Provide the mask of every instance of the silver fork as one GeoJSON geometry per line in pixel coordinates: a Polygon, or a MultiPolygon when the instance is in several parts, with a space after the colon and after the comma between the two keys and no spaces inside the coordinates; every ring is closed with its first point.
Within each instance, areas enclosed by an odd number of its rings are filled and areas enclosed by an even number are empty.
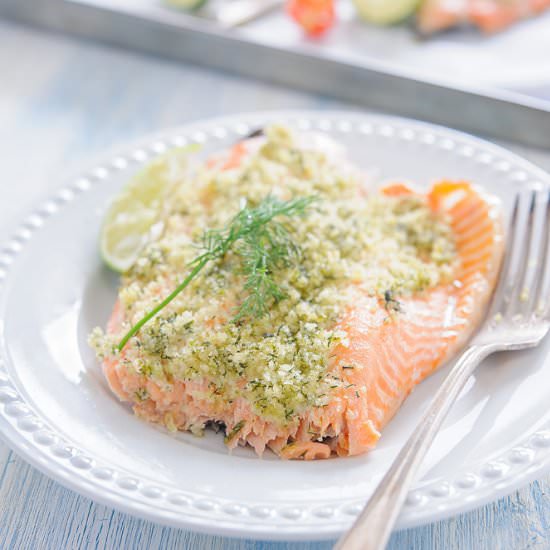
{"type": "Polygon", "coordinates": [[[510,223],[507,251],[501,271],[499,283],[492,300],[488,315],[481,329],[468,345],[445,379],[424,416],[384,477],[353,526],[334,547],[338,550],[382,550],[386,544],[410,486],[441,425],[465,384],[478,365],[488,356],[496,352],[525,349],[537,346],[548,333],[550,324],[550,192],[544,193],[533,191],[527,194],[520,194],[516,196],[510,223]]]}

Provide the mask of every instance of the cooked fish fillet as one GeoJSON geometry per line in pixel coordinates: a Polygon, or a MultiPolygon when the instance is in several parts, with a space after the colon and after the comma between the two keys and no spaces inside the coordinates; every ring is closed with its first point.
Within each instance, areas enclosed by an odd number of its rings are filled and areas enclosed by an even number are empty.
{"type": "MultiPolygon", "coordinates": [[[[228,447],[249,444],[261,455],[267,447],[286,459],[314,459],[365,453],[375,446],[385,425],[389,422],[414,386],[457,353],[480,324],[496,282],[503,252],[501,214],[498,201],[467,182],[441,181],[424,194],[402,184],[389,185],[380,191],[380,200],[419,204],[448,225],[456,248],[451,277],[418,291],[403,292],[396,297],[388,291],[381,294],[364,285],[362,277],[343,279],[341,290],[342,297],[331,329],[339,337],[329,341],[323,373],[338,381],[327,390],[322,403],[295,408],[282,422],[268,413],[263,413],[247,395],[233,392],[231,399],[224,394],[225,388],[209,376],[180,376],[169,368],[170,357],[164,361],[168,374],[156,378],[143,368],[141,343],[133,338],[122,352],[103,355],[103,370],[111,388],[120,400],[131,403],[137,415],[149,421],[165,424],[171,429],[193,430],[214,423],[225,426],[228,447]]],[[[225,170],[235,170],[247,158],[247,144],[240,144],[227,155],[211,161],[210,166],[225,170]]],[[[118,299],[108,324],[107,335],[120,335],[129,325],[128,313],[118,299]]],[[[220,311],[220,320],[213,320],[203,329],[223,332],[228,326],[228,306],[216,306],[220,311]]],[[[270,326],[267,318],[263,338],[270,338],[281,326],[270,326]]],[[[241,389],[252,382],[245,371],[235,384],[241,389]]],[[[359,190],[353,202],[360,203],[370,196],[359,190]]],[[[230,370],[235,363],[229,362],[222,367],[230,370]]],[[[281,366],[293,373],[293,364],[281,366]]],[[[206,355],[204,361],[208,362],[213,355],[206,355]]]]}
{"type": "Polygon", "coordinates": [[[417,22],[419,30],[424,33],[429,34],[463,24],[470,24],[475,26],[487,33],[497,32],[521,20],[541,13],[550,6],[550,0],[424,0],[420,8],[417,22]]]}

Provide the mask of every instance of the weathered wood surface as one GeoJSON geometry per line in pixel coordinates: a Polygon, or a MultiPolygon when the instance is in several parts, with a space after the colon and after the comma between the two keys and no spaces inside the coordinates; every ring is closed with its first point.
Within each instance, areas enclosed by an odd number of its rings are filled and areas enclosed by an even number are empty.
{"type": "MultiPolygon", "coordinates": [[[[40,33],[0,21],[0,238],[16,219],[59,183],[59,175],[71,170],[82,161],[119,143],[151,131],[204,117],[249,110],[287,108],[354,108],[346,104],[201,69],[40,33]]],[[[43,476],[0,443],[0,549],[157,549],[305,550],[330,548],[330,543],[259,543],[205,536],[163,527],[125,515],[81,497],[43,476]]],[[[506,498],[464,515],[424,527],[395,533],[390,544],[391,550],[482,549],[520,550],[550,548],[550,476],[506,498]]],[[[550,154],[514,147],[520,152],[550,169],[550,154]]]]}

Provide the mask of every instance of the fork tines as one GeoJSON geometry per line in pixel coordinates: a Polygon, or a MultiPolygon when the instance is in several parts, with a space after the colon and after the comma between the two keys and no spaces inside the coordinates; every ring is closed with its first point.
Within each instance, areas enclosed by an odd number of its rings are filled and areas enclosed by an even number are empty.
{"type": "Polygon", "coordinates": [[[529,193],[520,192],[515,197],[508,233],[507,252],[501,272],[499,287],[495,295],[493,310],[505,316],[516,316],[527,320],[530,316],[544,317],[549,314],[550,270],[550,191],[533,190],[529,193]]]}

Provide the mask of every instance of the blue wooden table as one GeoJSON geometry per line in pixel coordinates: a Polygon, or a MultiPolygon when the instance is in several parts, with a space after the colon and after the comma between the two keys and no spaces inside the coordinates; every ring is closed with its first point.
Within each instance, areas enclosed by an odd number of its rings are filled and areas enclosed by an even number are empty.
{"type": "MultiPolygon", "coordinates": [[[[233,76],[41,33],[0,21],[0,239],[18,218],[59,183],[60,175],[75,168],[78,164],[116,144],[164,127],[178,125],[194,119],[242,111],[289,108],[348,109],[353,106],[233,76]]],[[[138,549],[228,549],[297,550],[330,548],[331,543],[259,543],[205,536],[163,527],[125,515],[81,497],[50,480],[28,465],[0,442],[0,549],[75,549],[79,548],[138,549]]],[[[514,550],[550,548],[550,476],[512,495],[470,513],[431,525],[395,533],[390,542],[390,550],[427,549],[491,549],[514,550]]],[[[550,169],[550,154],[516,147],[517,151],[550,169]]]]}

